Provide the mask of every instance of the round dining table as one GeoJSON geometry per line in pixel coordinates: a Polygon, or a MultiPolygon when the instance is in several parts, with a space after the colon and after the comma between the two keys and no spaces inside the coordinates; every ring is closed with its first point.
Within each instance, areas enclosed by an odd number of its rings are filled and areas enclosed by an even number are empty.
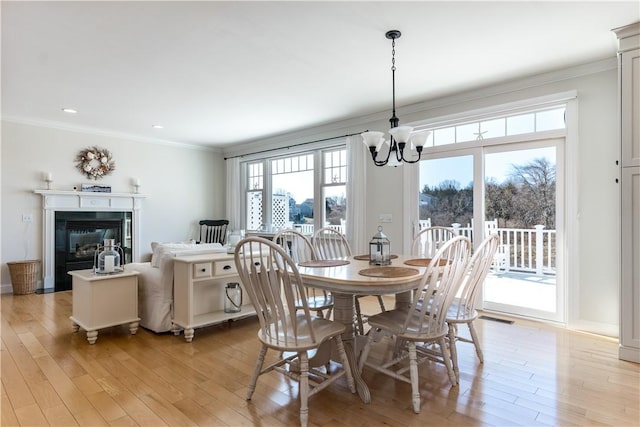
{"type": "MultiPolygon", "coordinates": [[[[427,263],[408,255],[397,255],[392,257],[390,265],[383,266],[371,265],[366,256],[360,256],[341,258],[344,262],[339,263],[334,260],[318,261],[298,265],[299,273],[306,286],[327,290],[331,292],[334,300],[334,320],[343,324],[345,328],[342,338],[358,393],[364,403],[371,403],[370,391],[358,371],[357,355],[360,349],[355,334],[354,322],[355,318],[354,295],[396,295],[395,308],[408,307],[411,302],[411,291],[418,288],[425,273],[427,263]]],[[[323,366],[330,360],[339,360],[331,357],[332,348],[326,347],[320,349],[309,362],[315,366],[323,366]]]]}

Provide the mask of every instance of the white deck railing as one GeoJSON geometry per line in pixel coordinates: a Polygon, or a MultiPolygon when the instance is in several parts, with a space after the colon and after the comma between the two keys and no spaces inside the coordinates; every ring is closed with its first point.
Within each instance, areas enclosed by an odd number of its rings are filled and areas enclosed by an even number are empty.
{"type": "MultiPolygon", "coordinates": [[[[505,270],[533,273],[537,275],[556,275],[556,230],[545,230],[543,225],[537,225],[530,229],[514,228],[497,228],[495,220],[486,222],[494,225],[486,227],[486,232],[499,234],[500,244],[499,252],[503,254],[506,261],[505,270]]],[[[456,234],[466,236],[473,241],[473,228],[469,225],[465,226],[455,223],[451,227],[456,234]]],[[[294,224],[293,227],[304,234],[311,236],[314,232],[314,224],[294,224]]],[[[419,220],[420,230],[431,225],[431,220],[419,220]]],[[[342,225],[326,225],[344,234],[346,228],[342,225]]]]}
{"type": "MultiPolygon", "coordinates": [[[[530,229],[486,227],[487,232],[499,234],[501,251],[506,255],[506,270],[536,273],[535,275],[556,274],[556,230],[545,230],[543,225],[537,225],[530,229]]],[[[473,228],[469,225],[463,227],[455,222],[451,227],[457,234],[465,236],[473,241],[473,228]]],[[[420,220],[420,229],[430,225],[430,220],[420,220]]],[[[493,220],[487,222],[496,224],[493,220]]]]}

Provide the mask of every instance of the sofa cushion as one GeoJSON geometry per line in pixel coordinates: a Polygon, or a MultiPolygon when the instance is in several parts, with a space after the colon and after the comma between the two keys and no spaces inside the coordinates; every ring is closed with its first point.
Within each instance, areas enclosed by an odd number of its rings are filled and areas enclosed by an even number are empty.
{"type": "Polygon", "coordinates": [[[219,243],[202,244],[188,243],[169,243],[151,242],[152,251],[151,266],[156,268],[160,267],[160,263],[163,255],[168,254],[173,257],[178,256],[194,255],[210,253],[217,253],[226,252],[226,249],[219,243]]]}

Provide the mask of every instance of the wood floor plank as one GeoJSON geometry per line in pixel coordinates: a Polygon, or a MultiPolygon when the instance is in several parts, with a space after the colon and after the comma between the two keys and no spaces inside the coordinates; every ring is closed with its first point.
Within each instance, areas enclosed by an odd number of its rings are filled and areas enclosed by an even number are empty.
{"type": "MultiPolygon", "coordinates": [[[[201,426],[290,426],[299,424],[298,383],[275,372],[261,376],[251,402],[245,399],[249,379],[261,345],[256,337],[258,326],[255,318],[198,329],[192,343],[187,343],[182,335],[158,334],[142,329],[132,337],[126,326],[102,329],[95,345],[88,344],[84,331],[73,333],[69,319],[72,307],[71,292],[17,296],[2,295],[0,308],[1,426],[44,425],[67,426],[201,426]]],[[[421,413],[416,415],[412,410],[410,385],[364,369],[363,376],[371,391],[372,404],[364,404],[341,380],[309,399],[309,425],[366,427],[381,426],[537,426],[556,425],[636,427],[640,424],[640,365],[617,360],[617,340],[522,319],[513,319],[513,325],[485,320],[476,322],[485,355],[485,363],[478,362],[473,345],[458,343],[460,385],[452,387],[443,365],[429,362],[420,367],[421,413]]],[[[371,357],[378,357],[391,350],[388,342],[371,351],[371,357]]],[[[364,300],[363,310],[379,312],[376,299],[364,300]]],[[[267,358],[272,361],[276,355],[269,352],[267,358]]]]}

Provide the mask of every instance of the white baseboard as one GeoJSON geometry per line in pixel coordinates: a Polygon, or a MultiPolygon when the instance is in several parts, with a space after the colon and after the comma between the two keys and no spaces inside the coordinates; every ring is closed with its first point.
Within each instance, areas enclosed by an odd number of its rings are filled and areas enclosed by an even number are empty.
{"type": "Polygon", "coordinates": [[[0,286],[0,294],[12,294],[13,292],[13,288],[11,284],[3,284],[1,285],[0,286]]]}
{"type": "Polygon", "coordinates": [[[619,359],[637,363],[640,363],[640,349],[622,346],[619,346],[619,359]]]}

